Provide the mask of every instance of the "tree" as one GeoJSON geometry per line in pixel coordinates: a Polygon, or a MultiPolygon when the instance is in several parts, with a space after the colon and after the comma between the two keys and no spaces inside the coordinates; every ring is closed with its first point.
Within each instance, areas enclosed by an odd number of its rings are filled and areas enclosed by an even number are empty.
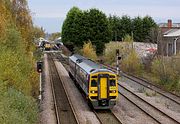
{"type": "Polygon", "coordinates": [[[111,31],[111,39],[114,41],[122,41],[123,37],[126,37],[124,36],[128,34],[130,35],[132,31],[132,22],[130,17],[126,15],[122,16],[121,18],[116,16],[110,16],[109,19],[109,23],[111,31]]]}
{"type": "Polygon", "coordinates": [[[96,46],[96,51],[99,55],[100,54],[103,52],[104,46],[105,43],[109,42],[110,38],[110,32],[107,18],[105,14],[97,9],[91,9],[86,11],[82,11],[78,8],[77,7],[73,7],[68,13],[65,20],[63,24],[62,31],[62,42],[66,45],[73,45],[81,48],[84,42],[89,40],[93,42],[91,43],[96,46]]]}
{"type": "Polygon", "coordinates": [[[57,33],[52,33],[49,38],[50,41],[53,41],[61,36],[61,33],[59,32],[55,32],[57,33]]]}
{"type": "Polygon", "coordinates": [[[33,32],[34,38],[46,37],[45,36],[45,31],[41,26],[41,28],[36,26],[34,27],[33,28],[33,32]]]}
{"type": "Polygon", "coordinates": [[[105,14],[97,9],[90,9],[90,11],[85,12],[88,14],[84,14],[88,21],[88,26],[87,24],[88,29],[89,29],[87,33],[88,33],[88,37],[89,39],[87,40],[91,40],[93,45],[97,46],[96,47],[96,51],[98,55],[99,54],[103,53],[104,48],[105,46],[104,44],[109,42],[110,40],[110,32],[108,24],[108,20],[105,14]]]}
{"type": "Polygon", "coordinates": [[[134,40],[137,42],[143,42],[144,38],[145,40],[145,35],[142,34],[144,34],[143,30],[144,32],[143,27],[143,23],[142,18],[138,16],[139,17],[134,18],[132,24],[133,22],[133,32],[134,40]]]}
{"type": "Polygon", "coordinates": [[[138,42],[152,41],[150,40],[151,38],[151,34],[150,36],[151,31],[154,27],[155,30],[157,26],[156,24],[152,18],[153,17],[147,16],[143,17],[145,18],[138,17],[134,18],[133,21],[133,32],[134,40],[138,42]]]}
{"type": "Polygon", "coordinates": [[[83,43],[81,40],[82,39],[79,39],[80,34],[79,32],[81,29],[82,23],[81,19],[80,21],[82,15],[82,11],[78,8],[76,7],[72,7],[74,8],[71,8],[66,16],[66,18],[63,24],[62,29],[62,42],[66,45],[75,45],[79,46],[80,44],[82,47],[83,43]]]}

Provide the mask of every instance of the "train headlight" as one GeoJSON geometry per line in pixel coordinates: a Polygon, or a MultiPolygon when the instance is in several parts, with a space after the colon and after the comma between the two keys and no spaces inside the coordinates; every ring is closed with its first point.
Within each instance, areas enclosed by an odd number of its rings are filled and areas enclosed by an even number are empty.
{"type": "Polygon", "coordinates": [[[91,93],[95,93],[94,89],[93,91],[92,89],[91,93]]]}
{"type": "Polygon", "coordinates": [[[116,90],[112,90],[111,93],[116,93],[116,90]]]}

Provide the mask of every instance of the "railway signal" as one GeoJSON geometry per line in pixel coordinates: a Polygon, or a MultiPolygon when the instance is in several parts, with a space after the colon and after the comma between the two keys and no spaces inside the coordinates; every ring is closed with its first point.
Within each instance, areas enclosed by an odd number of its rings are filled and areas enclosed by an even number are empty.
{"type": "Polygon", "coordinates": [[[38,63],[37,61],[37,71],[38,73],[42,73],[42,70],[43,62],[39,61],[38,63]]]}
{"type": "Polygon", "coordinates": [[[119,61],[121,58],[119,55],[119,49],[116,49],[116,63],[117,71],[117,75],[120,76],[119,61]]]}

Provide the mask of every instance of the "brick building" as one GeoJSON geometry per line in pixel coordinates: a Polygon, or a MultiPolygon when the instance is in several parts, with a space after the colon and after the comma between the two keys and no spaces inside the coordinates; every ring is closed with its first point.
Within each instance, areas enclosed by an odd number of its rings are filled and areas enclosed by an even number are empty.
{"type": "Polygon", "coordinates": [[[158,43],[157,50],[158,48],[158,54],[161,55],[166,56],[170,56],[175,55],[180,52],[180,23],[172,23],[172,20],[169,19],[167,23],[160,23],[159,26],[161,30],[162,35],[161,39],[158,43]]]}

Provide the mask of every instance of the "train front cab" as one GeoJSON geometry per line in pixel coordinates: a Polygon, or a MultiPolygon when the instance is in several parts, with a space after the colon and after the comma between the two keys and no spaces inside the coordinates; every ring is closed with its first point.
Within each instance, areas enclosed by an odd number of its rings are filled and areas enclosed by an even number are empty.
{"type": "Polygon", "coordinates": [[[114,108],[112,107],[116,105],[116,103],[118,95],[118,91],[117,78],[116,74],[111,73],[107,72],[100,72],[98,73],[90,74],[89,91],[89,98],[92,104],[94,109],[109,109],[114,108]]]}

